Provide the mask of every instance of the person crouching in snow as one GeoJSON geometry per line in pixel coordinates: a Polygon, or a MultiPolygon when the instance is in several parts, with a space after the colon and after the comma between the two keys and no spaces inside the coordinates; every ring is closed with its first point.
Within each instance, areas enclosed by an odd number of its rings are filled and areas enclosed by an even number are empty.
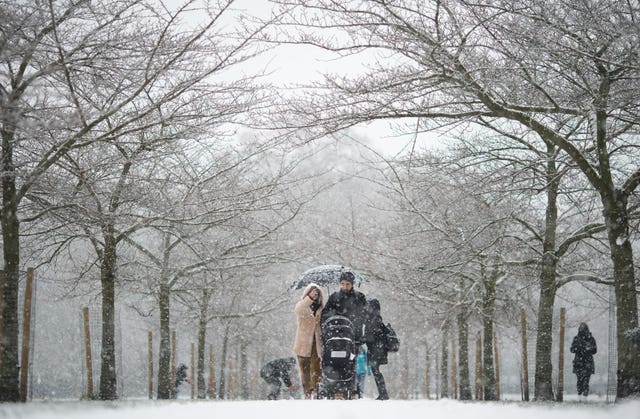
{"type": "Polygon", "coordinates": [[[321,344],[321,329],[320,325],[321,315],[326,300],[324,297],[324,291],[317,285],[313,283],[306,286],[302,294],[301,300],[296,303],[294,310],[297,320],[297,329],[293,348],[293,352],[297,357],[305,399],[310,399],[314,397],[314,393],[321,374],[321,362],[320,358],[322,353],[321,344]]]}
{"type": "Polygon", "coordinates": [[[179,388],[182,383],[186,381],[187,383],[191,383],[190,379],[187,372],[188,368],[185,364],[180,364],[176,370],[175,375],[174,390],[173,397],[176,398],[178,397],[179,388]]]}
{"type": "Polygon", "coordinates": [[[277,400],[281,387],[281,382],[285,384],[290,392],[294,392],[296,389],[292,382],[289,374],[296,362],[295,358],[292,357],[288,358],[283,358],[274,360],[269,362],[263,366],[260,372],[261,378],[266,381],[269,386],[268,400],[277,400]]]}

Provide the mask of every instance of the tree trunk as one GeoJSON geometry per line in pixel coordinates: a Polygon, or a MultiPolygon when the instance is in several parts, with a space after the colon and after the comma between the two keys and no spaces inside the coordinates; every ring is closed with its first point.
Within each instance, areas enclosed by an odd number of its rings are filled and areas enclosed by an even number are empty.
{"type": "Polygon", "coordinates": [[[17,201],[15,179],[15,169],[13,165],[11,141],[10,135],[3,131],[2,170],[2,194],[3,198],[1,220],[3,244],[4,270],[2,313],[2,336],[0,342],[0,352],[2,359],[0,366],[0,402],[20,402],[19,385],[19,330],[18,307],[20,251],[20,240],[19,236],[20,224],[17,215],[17,201]]]}
{"type": "Polygon", "coordinates": [[[535,367],[534,399],[543,401],[548,400],[553,400],[552,377],[552,362],[551,358],[552,346],[553,310],[556,292],[555,281],[556,260],[554,256],[548,253],[543,256],[541,279],[541,285],[539,301],[537,325],[535,367]]]}
{"type": "Polygon", "coordinates": [[[496,400],[496,385],[494,364],[493,355],[493,321],[495,306],[496,281],[498,272],[494,270],[489,276],[483,275],[484,288],[483,301],[483,373],[484,395],[484,400],[496,400]]]}
{"type": "Polygon", "coordinates": [[[449,385],[448,374],[449,370],[448,365],[448,352],[449,328],[448,323],[443,327],[442,346],[441,369],[441,395],[440,393],[441,398],[449,398],[449,385]]]}
{"type": "Polygon", "coordinates": [[[547,187],[547,202],[545,220],[545,232],[543,246],[543,254],[541,262],[539,307],[538,312],[535,362],[534,399],[544,401],[553,399],[552,374],[552,362],[551,358],[552,344],[553,311],[556,291],[556,270],[558,257],[555,253],[557,229],[557,200],[559,181],[554,157],[555,153],[555,146],[547,141],[547,165],[546,169],[547,187]]]}
{"type": "MultiPolygon", "coordinates": [[[[206,332],[207,322],[206,316],[207,310],[206,303],[201,307],[198,328],[198,347],[197,370],[197,399],[206,399],[206,387],[204,375],[205,363],[206,332]]],[[[208,299],[208,294],[206,290],[203,290],[203,297],[206,302],[208,299]]]]}
{"type": "Polygon", "coordinates": [[[101,400],[117,400],[117,383],[115,349],[115,305],[116,251],[116,240],[112,231],[104,234],[105,240],[103,257],[101,268],[102,304],[102,336],[100,388],[99,396],[101,400]]]}
{"type": "Polygon", "coordinates": [[[468,357],[468,334],[467,311],[463,309],[458,315],[457,321],[458,325],[459,369],[459,381],[460,400],[472,400],[472,395],[470,385],[469,358],[468,357]]]}
{"type": "Polygon", "coordinates": [[[249,344],[246,338],[242,337],[240,345],[240,372],[241,400],[248,400],[250,396],[249,382],[248,377],[248,348],[249,344]]]}
{"type": "Polygon", "coordinates": [[[160,285],[159,302],[160,324],[160,340],[158,362],[158,378],[157,399],[167,400],[171,398],[171,368],[170,370],[171,354],[170,327],[170,290],[168,285],[164,284],[160,285]]]}
{"type": "Polygon", "coordinates": [[[227,373],[226,368],[227,362],[229,326],[227,324],[224,334],[223,339],[222,352],[220,362],[220,382],[218,388],[218,399],[226,399],[226,377],[227,373]]]}
{"type": "Polygon", "coordinates": [[[638,328],[638,310],[634,276],[633,253],[629,237],[629,230],[627,208],[627,202],[619,191],[615,191],[612,197],[603,196],[604,212],[612,261],[614,268],[614,275],[616,296],[618,369],[617,394],[618,398],[636,397],[640,395],[640,332],[638,328]]]}

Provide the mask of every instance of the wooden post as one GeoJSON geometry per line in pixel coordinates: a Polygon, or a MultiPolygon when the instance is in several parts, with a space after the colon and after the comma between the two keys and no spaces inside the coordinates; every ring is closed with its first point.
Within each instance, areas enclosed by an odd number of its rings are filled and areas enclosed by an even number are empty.
{"type": "Polygon", "coordinates": [[[190,350],[190,397],[192,400],[195,399],[195,375],[196,377],[195,370],[195,345],[192,341],[191,343],[190,350]]]}
{"type": "Polygon", "coordinates": [[[83,310],[84,339],[85,353],[86,378],[87,380],[87,398],[92,400],[94,391],[93,386],[93,380],[92,359],[91,336],[90,332],[89,311],[89,307],[84,307],[83,310]]]}
{"type": "Polygon", "coordinates": [[[430,361],[429,352],[428,348],[427,348],[425,356],[425,395],[426,399],[430,399],[430,361]]]}
{"type": "Polygon", "coordinates": [[[229,357],[227,367],[226,384],[227,382],[225,399],[229,399],[233,400],[235,390],[233,380],[234,363],[233,358],[229,357]]]}
{"type": "Polygon", "coordinates": [[[476,342],[475,361],[475,396],[476,400],[483,400],[483,380],[482,353],[482,336],[480,330],[477,334],[476,342]]]}
{"type": "Polygon", "coordinates": [[[176,393],[175,383],[176,377],[176,360],[177,352],[176,354],[177,341],[176,332],[174,329],[172,332],[172,338],[171,361],[171,373],[170,392],[171,398],[174,398],[176,393]]]}
{"type": "Polygon", "coordinates": [[[2,343],[3,341],[3,319],[4,301],[3,297],[4,291],[4,271],[0,269],[0,367],[2,364],[2,355],[4,352],[2,343]]]}
{"type": "Polygon", "coordinates": [[[22,402],[27,402],[29,369],[29,356],[30,346],[31,324],[32,305],[34,274],[33,268],[27,268],[27,276],[23,309],[22,347],[20,369],[20,398],[22,402]]]}
{"type": "Polygon", "coordinates": [[[565,331],[566,312],[566,308],[562,307],[560,310],[560,318],[559,341],[559,351],[558,370],[558,374],[557,393],[556,400],[561,402],[563,401],[564,381],[564,353],[565,331]]]}
{"type": "Polygon", "coordinates": [[[451,399],[458,399],[458,380],[457,382],[458,374],[457,365],[456,346],[454,336],[452,336],[451,339],[451,382],[452,390],[451,399]]]}
{"type": "Polygon", "coordinates": [[[496,386],[496,400],[500,400],[500,359],[498,346],[497,333],[494,331],[493,339],[494,353],[495,374],[496,386]]]}
{"type": "Polygon", "coordinates": [[[525,401],[529,401],[529,385],[528,362],[527,337],[526,332],[526,317],[525,310],[521,308],[522,339],[522,383],[521,387],[522,391],[522,399],[525,401]]]}
{"type": "Polygon", "coordinates": [[[253,373],[251,380],[251,389],[252,399],[257,399],[259,398],[258,393],[258,376],[254,374],[253,373]]]}
{"type": "Polygon", "coordinates": [[[153,336],[152,331],[148,331],[148,398],[153,400],[153,336]]]}
{"type": "Polygon", "coordinates": [[[437,353],[436,355],[435,364],[435,379],[436,395],[436,399],[437,401],[440,397],[440,385],[441,387],[440,381],[441,377],[440,376],[440,365],[437,353]]]}
{"type": "Polygon", "coordinates": [[[213,349],[213,345],[210,345],[209,370],[209,399],[216,399],[216,389],[215,372],[214,353],[213,349]]]}

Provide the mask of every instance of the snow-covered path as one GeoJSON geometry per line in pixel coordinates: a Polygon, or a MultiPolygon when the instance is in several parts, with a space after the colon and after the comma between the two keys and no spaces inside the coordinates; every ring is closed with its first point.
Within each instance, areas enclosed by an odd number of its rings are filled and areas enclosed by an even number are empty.
{"type": "Polygon", "coordinates": [[[107,403],[101,402],[34,402],[26,404],[0,404],[0,419],[71,419],[82,418],[101,419],[105,418],[128,419],[313,419],[492,419],[640,419],[640,400],[610,405],[599,403],[574,403],[463,402],[450,400],[417,400],[405,401],[391,400],[382,402],[373,400],[362,399],[353,401],[328,400],[230,401],[123,401],[107,403]]]}

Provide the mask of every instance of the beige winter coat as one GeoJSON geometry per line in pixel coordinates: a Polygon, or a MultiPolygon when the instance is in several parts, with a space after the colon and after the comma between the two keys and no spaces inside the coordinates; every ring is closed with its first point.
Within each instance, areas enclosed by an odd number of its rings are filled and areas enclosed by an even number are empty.
{"type": "Polygon", "coordinates": [[[297,318],[297,328],[293,351],[297,356],[307,357],[311,357],[313,339],[315,334],[316,351],[319,357],[321,356],[321,342],[320,327],[321,313],[326,301],[324,290],[319,286],[313,283],[308,285],[304,289],[301,300],[295,305],[294,312],[297,318]],[[310,307],[313,301],[308,295],[313,286],[320,291],[321,305],[314,315],[310,307]]]}

